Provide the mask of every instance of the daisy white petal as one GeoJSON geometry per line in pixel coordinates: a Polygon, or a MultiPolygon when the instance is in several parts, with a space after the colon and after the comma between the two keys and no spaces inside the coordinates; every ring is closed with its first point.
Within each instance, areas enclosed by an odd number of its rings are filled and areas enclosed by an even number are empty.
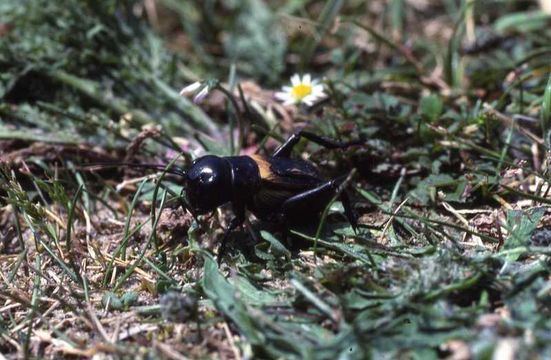
{"type": "Polygon", "coordinates": [[[275,98],[282,101],[285,101],[289,99],[292,99],[288,92],[276,92],[274,95],[275,98]]]}
{"type": "Polygon", "coordinates": [[[310,99],[307,99],[305,98],[301,101],[308,106],[312,106],[314,103],[315,102],[310,99]]]}
{"type": "Polygon", "coordinates": [[[291,82],[293,86],[296,86],[300,84],[301,82],[300,75],[296,74],[294,74],[291,78],[291,82]]]}
{"type": "Polygon", "coordinates": [[[190,95],[194,93],[201,87],[202,83],[198,81],[197,81],[185,87],[180,91],[179,95],[181,96],[185,96],[190,95]]]}
{"type": "Polygon", "coordinates": [[[303,77],[302,82],[303,84],[308,85],[312,84],[312,82],[311,75],[309,74],[305,74],[303,77]]]}
{"type": "Polygon", "coordinates": [[[319,98],[313,95],[308,95],[302,99],[302,102],[309,106],[312,106],[314,102],[321,98],[319,98]]]}
{"type": "Polygon", "coordinates": [[[313,85],[312,92],[315,93],[324,94],[324,86],[320,84],[321,85],[313,85]]]}

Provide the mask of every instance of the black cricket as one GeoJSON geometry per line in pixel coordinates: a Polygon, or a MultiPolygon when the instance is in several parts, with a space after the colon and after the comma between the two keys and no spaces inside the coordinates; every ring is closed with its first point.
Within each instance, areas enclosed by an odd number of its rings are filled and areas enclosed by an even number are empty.
{"type": "MultiPolygon", "coordinates": [[[[357,218],[346,192],[339,189],[348,176],[346,175],[326,181],[310,161],[289,158],[292,150],[302,137],[330,149],[344,148],[364,143],[363,139],[350,142],[340,142],[305,131],[297,131],[269,156],[256,155],[246,156],[231,156],[223,157],[208,155],[196,159],[187,171],[179,168],[163,169],[168,172],[182,176],[185,184],[183,189],[186,206],[194,216],[206,214],[227,203],[231,203],[234,216],[226,230],[218,252],[218,264],[222,261],[230,233],[244,224],[247,209],[260,220],[280,224],[287,235],[289,226],[308,222],[317,218],[335,195],[339,193],[339,198],[343,205],[347,219],[356,231],[357,218]]],[[[158,166],[134,164],[123,164],[131,166],[162,169],[158,166]]]]}
{"type": "MultiPolygon", "coordinates": [[[[343,148],[362,143],[363,141],[341,143],[303,130],[294,134],[269,157],[260,155],[220,157],[209,155],[196,159],[186,173],[186,195],[191,213],[199,215],[209,213],[224,204],[231,203],[234,216],[225,232],[218,254],[219,264],[224,256],[229,234],[244,223],[246,210],[250,211],[260,220],[278,223],[287,231],[289,225],[303,223],[319,216],[338,191],[340,186],[346,179],[346,175],[330,180],[324,180],[312,163],[305,160],[290,158],[292,149],[302,137],[330,149],[343,148]]],[[[339,196],[345,211],[345,215],[355,230],[357,226],[357,218],[353,210],[346,192],[342,191],[339,196]]]]}

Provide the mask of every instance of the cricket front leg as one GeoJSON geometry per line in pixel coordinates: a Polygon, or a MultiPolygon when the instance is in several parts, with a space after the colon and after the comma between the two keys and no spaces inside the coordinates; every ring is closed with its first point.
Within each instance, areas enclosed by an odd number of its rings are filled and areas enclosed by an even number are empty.
{"type": "Polygon", "coordinates": [[[229,237],[232,231],[243,224],[245,220],[245,206],[234,206],[234,211],[235,217],[231,221],[229,225],[226,229],[221,243],[219,248],[217,260],[219,267],[223,258],[225,254],[229,237]]]}

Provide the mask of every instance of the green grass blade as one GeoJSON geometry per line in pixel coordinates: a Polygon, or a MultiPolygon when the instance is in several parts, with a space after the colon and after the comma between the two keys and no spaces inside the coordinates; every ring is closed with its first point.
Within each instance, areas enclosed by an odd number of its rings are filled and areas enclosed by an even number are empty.
{"type": "Polygon", "coordinates": [[[551,137],[549,132],[551,124],[551,74],[550,74],[545,88],[543,96],[543,100],[541,110],[541,124],[543,137],[547,148],[551,148],[550,137],[551,137]]]}

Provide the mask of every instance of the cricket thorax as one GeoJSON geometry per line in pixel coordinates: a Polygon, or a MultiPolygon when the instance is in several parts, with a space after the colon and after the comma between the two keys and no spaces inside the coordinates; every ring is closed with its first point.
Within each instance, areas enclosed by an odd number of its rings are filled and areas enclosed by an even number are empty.
{"type": "Polygon", "coordinates": [[[249,193],[252,194],[260,187],[261,181],[261,175],[259,166],[255,160],[248,156],[234,156],[225,158],[231,166],[232,174],[232,198],[247,198],[242,195],[249,193]]]}

